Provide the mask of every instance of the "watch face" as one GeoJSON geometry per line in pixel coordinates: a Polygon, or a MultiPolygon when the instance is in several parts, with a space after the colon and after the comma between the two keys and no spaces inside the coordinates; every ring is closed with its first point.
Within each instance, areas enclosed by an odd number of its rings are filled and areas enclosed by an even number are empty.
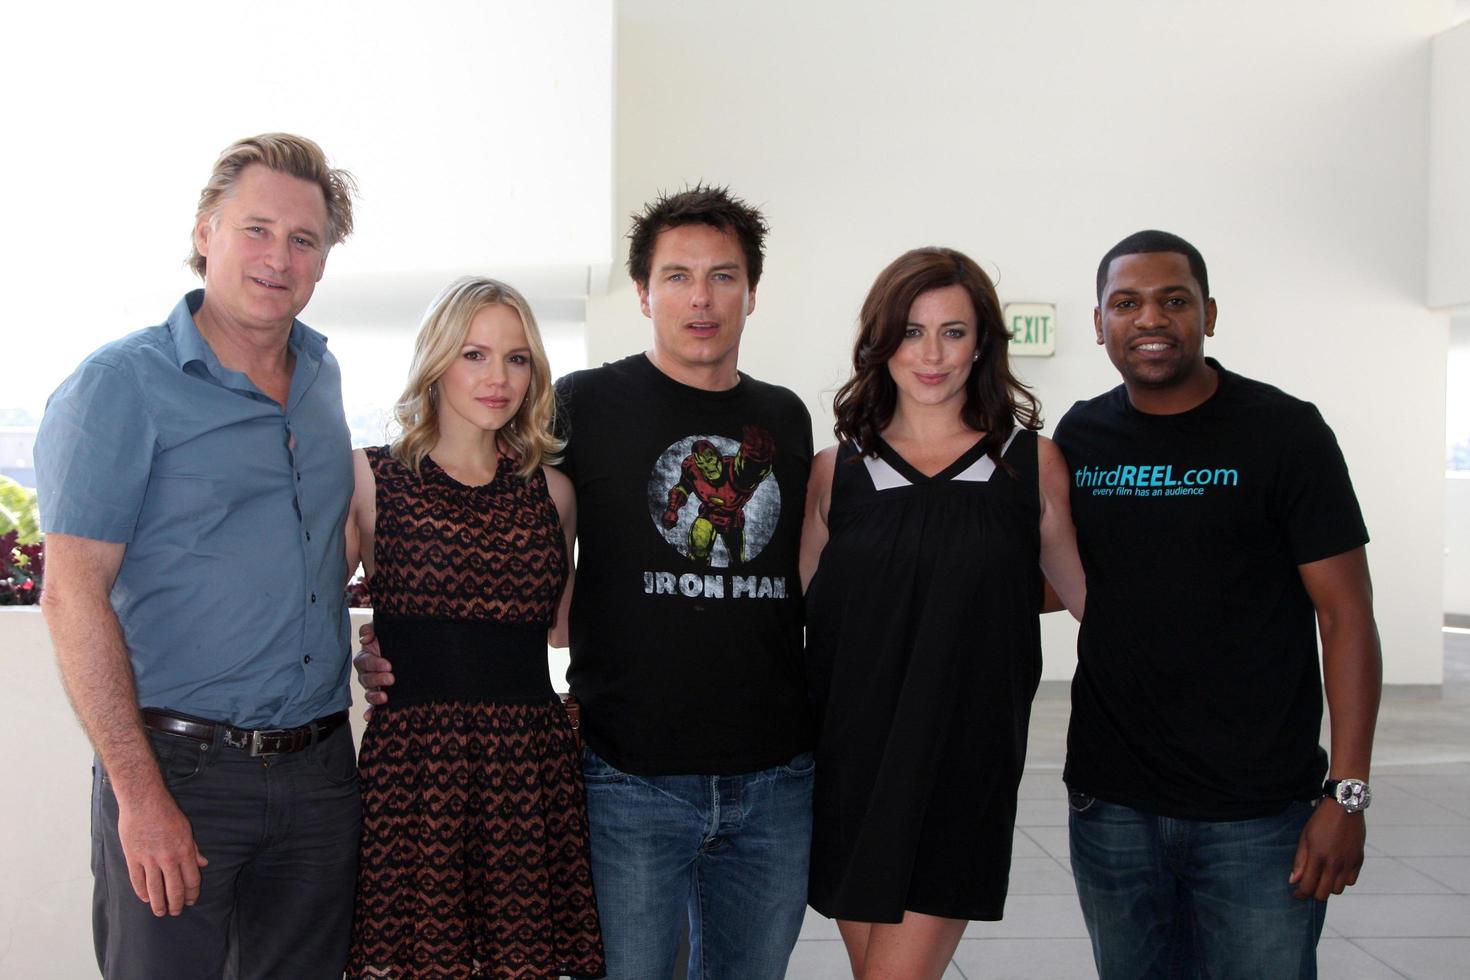
{"type": "Polygon", "coordinates": [[[1339,782],[1336,789],[1335,798],[1348,812],[1355,812],[1364,808],[1370,803],[1371,795],[1368,785],[1360,780],[1346,779],[1339,782]]]}

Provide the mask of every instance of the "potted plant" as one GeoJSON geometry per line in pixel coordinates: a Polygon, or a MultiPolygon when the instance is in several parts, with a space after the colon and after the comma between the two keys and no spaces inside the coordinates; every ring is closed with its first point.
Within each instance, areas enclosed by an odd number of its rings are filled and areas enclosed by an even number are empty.
{"type": "Polygon", "coordinates": [[[39,602],[44,571],[44,547],[40,530],[35,491],[21,486],[13,479],[0,476],[0,605],[32,605],[39,602]]]}

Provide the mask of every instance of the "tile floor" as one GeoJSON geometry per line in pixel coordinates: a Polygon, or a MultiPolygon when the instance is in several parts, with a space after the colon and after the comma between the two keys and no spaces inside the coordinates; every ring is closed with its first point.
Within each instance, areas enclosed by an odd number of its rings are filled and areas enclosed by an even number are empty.
{"type": "MultiPolygon", "coordinates": [[[[1369,812],[1368,855],[1357,886],[1330,901],[1319,956],[1320,974],[1333,980],[1463,980],[1470,977],[1470,631],[1445,632],[1446,680],[1442,690],[1393,689],[1385,698],[1380,717],[1373,776],[1374,802],[1369,812]]],[[[1021,785],[1010,893],[1004,922],[970,924],[944,980],[1031,978],[1050,980],[1095,977],[1088,940],[1072,886],[1067,855],[1065,794],[1060,778],[1068,706],[1064,685],[1046,685],[1034,707],[1027,769],[1021,785]]],[[[845,980],[851,976],[834,924],[810,911],[787,974],[791,980],[845,980]]]]}

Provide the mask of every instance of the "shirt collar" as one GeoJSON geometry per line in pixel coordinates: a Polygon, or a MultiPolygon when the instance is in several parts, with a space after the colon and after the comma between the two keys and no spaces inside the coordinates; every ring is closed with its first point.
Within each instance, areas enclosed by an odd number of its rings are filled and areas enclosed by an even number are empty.
{"type": "Polygon", "coordinates": [[[185,294],[170,314],[166,323],[172,339],[180,368],[191,374],[190,365],[197,365],[218,379],[222,369],[220,362],[199,332],[193,317],[203,302],[204,290],[198,289],[185,294]]]}
{"type": "MultiPolygon", "coordinates": [[[[193,317],[203,303],[204,289],[196,289],[186,294],[173,309],[166,322],[173,341],[180,368],[189,374],[201,370],[223,383],[232,377],[238,377],[237,373],[224,368],[198,329],[193,317]]],[[[314,378],[326,349],[327,337],[294,318],[287,344],[297,357],[296,378],[314,378]]]]}

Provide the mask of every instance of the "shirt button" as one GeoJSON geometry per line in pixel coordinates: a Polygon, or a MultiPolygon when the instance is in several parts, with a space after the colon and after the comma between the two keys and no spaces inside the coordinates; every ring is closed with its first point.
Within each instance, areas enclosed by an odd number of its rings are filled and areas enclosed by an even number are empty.
{"type": "Polygon", "coordinates": [[[309,541],[311,540],[311,535],[309,531],[308,530],[305,534],[306,540],[309,541]]]}
{"type": "Polygon", "coordinates": [[[301,480],[301,475],[298,470],[298,472],[296,472],[295,477],[298,482],[301,480]]]}
{"type": "Polygon", "coordinates": [[[317,599],[316,595],[313,593],[310,597],[310,602],[315,603],[317,599]]]}
{"type": "Polygon", "coordinates": [[[305,655],[302,661],[306,664],[310,664],[312,659],[310,655],[305,655]]]}

